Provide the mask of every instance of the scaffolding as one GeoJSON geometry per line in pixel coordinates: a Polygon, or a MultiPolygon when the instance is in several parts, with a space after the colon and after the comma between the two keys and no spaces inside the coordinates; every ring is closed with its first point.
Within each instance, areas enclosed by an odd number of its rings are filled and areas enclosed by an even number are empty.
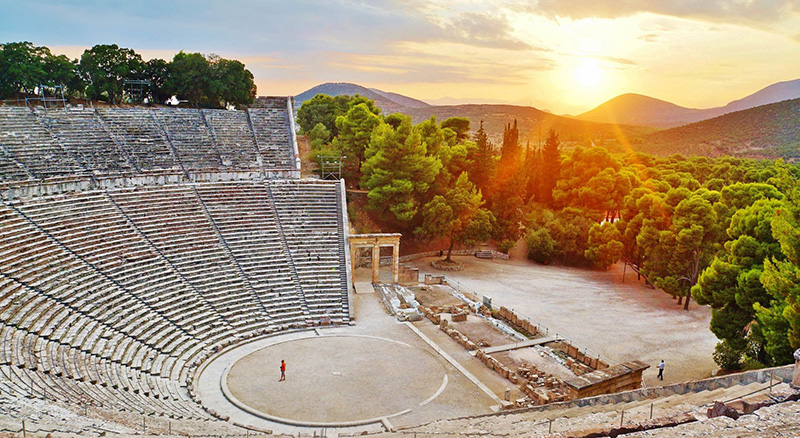
{"type": "Polygon", "coordinates": [[[14,99],[0,100],[0,104],[10,104],[20,106],[24,106],[32,108],[37,106],[41,106],[46,110],[54,108],[66,108],[68,102],[64,93],[64,88],[62,85],[52,86],[48,87],[54,90],[53,96],[49,98],[46,94],[44,85],[40,83],[35,89],[36,97],[27,96],[14,99]]]}
{"type": "Polygon", "coordinates": [[[130,103],[136,103],[143,102],[146,98],[150,97],[151,91],[151,82],[148,80],[126,80],[123,81],[123,101],[130,103]],[[127,101],[125,98],[127,95],[127,101]]]}
{"type": "Polygon", "coordinates": [[[34,98],[25,98],[25,102],[26,106],[33,107],[36,101],[41,102],[41,104],[45,110],[57,108],[66,108],[67,100],[64,94],[64,89],[62,85],[53,86],[55,96],[51,97],[47,97],[46,95],[44,86],[40,83],[38,87],[38,97],[34,98]]]}
{"type": "Polygon", "coordinates": [[[341,179],[342,171],[342,161],[343,157],[340,156],[321,155],[317,157],[320,169],[320,177],[324,180],[328,179],[337,180],[341,179]]]}

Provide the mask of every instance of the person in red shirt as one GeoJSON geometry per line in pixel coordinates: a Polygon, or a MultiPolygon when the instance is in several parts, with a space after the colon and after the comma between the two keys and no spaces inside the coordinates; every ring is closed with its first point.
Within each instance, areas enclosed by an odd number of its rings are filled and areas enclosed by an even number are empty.
{"type": "Polygon", "coordinates": [[[280,381],[284,381],[285,379],[286,364],[285,363],[283,359],[280,366],[281,376],[279,380],[280,381]]]}

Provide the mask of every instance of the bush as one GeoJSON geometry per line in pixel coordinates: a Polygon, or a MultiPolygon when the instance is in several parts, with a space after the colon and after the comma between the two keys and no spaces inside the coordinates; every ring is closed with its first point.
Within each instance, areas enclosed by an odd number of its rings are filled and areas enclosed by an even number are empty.
{"type": "Polygon", "coordinates": [[[599,269],[607,269],[621,258],[623,253],[624,247],[620,241],[622,240],[621,234],[611,222],[606,222],[602,224],[595,224],[590,228],[588,240],[588,247],[584,252],[585,258],[593,264],[593,266],[599,269]]]}
{"type": "Polygon", "coordinates": [[[515,241],[511,239],[505,239],[503,240],[497,244],[498,248],[499,251],[505,254],[508,254],[510,250],[516,246],[516,241],[515,241]]]}
{"type": "Polygon", "coordinates": [[[555,242],[546,229],[541,228],[539,229],[530,231],[526,236],[526,240],[528,252],[528,258],[540,263],[546,264],[552,261],[552,259],[555,253],[555,242]]]}
{"type": "Polygon", "coordinates": [[[314,127],[308,134],[308,137],[313,141],[320,140],[322,145],[329,141],[331,136],[330,131],[326,128],[324,124],[318,122],[314,127]]]}
{"type": "Polygon", "coordinates": [[[734,348],[726,339],[716,345],[715,350],[713,354],[713,358],[716,364],[720,366],[723,369],[733,371],[741,369],[742,365],[742,352],[738,349],[734,348]]]}

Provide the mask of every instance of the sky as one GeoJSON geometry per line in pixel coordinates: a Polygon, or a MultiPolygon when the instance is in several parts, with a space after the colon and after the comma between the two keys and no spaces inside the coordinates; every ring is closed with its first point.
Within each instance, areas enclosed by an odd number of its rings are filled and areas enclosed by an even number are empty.
{"type": "Polygon", "coordinates": [[[115,44],[133,49],[147,59],[158,57],[169,59],[181,50],[242,60],[254,74],[259,95],[296,95],[322,82],[350,82],[412,96],[434,104],[479,103],[507,103],[533,106],[560,114],[584,112],[619,94],[634,92],[662,99],[684,106],[702,108],[721,106],[773,83],[800,78],[800,0],[540,0],[518,1],[496,0],[308,0],[286,1],[260,0],[0,0],[0,42],[29,41],[74,58],[94,44],[115,44]]]}

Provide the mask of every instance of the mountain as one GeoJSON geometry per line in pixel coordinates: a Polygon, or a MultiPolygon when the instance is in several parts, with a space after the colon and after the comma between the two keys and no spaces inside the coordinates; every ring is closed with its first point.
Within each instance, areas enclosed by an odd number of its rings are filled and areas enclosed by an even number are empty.
{"type": "Polygon", "coordinates": [[[397,93],[389,92],[385,92],[374,88],[370,88],[370,90],[379,94],[387,99],[392,101],[407,108],[415,108],[431,106],[429,104],[423,101],[406,96],[397,93]]]}
{"type": "Polygon", "coordinates": [[[703,119],[702,110],[687,108],[662,100],[638,94],[628,93],[616,97],[589,111],[576,117],[582,120],[615,123],[631,124],[664,128],[676,126],[703,119]]]}
{"type": "Polygon", "coordinates": [[[541,140],[542,144],[551,128],[560,134],[561,142],[589,144],[589,139],[609,145],[625,143],[631,138],[639,138],[656,130],[654,128],[638,126],[589,122],[568,117],[560,116],[528,106],[481,104],[431,106],[419,108],[407,108],[403,112],[411,116],[415,124],[435,116],[438,122],[451,117],[465,117],[469,119],[473,131],[477,130],[482,120],[487,134],[496,142],[501,141],[504,126],[517,119],[521,142],[530,141],[533,146],[541,140]]]}
{"type": "Polygon", "coordinates": [[[791,81],[779,82],[766,87],[759,91],[743,98],[729,103],[723,107],[719,108],[719,115],[731,112],[743,110],[790,99],[800,98],[800,79],[791,81]]]}
{"type": "Polygon", "coordinates": [[[336,83],[331,82],[318,85],[295,96],[294,101],[295,110],[299,108],[303,102],[312,98],[317,94],[326,94],[331,96],[348,95],[353,95],[357,94],[373,100],[382,110],[384,114],[389,114],[401,111],[406,108],[424,107],[429,106],[426,102],[399,94],[390,92],[385,92],[377,89],[364,87],[360,85],[351,83],[336,83]]]}
{"type": "Polygon", "coordinates": [[[701,110],[683,107],[661,100],[636,94],[621,95],[592,110],[577,117],[560,116],[528,106],[497,104],[433,105],[406,96],[349,83],[328,83],[319,85],[295,97],[295,108],[318,93],[333,95],[358,94],[375,100],[385,113],[401,112],[411,116],[415,124],[434,116],[441,122],[450,117],[465,117],[470,120],[473,131],[477,130],[482,120],[489,136],[496,144],[501,141],[504,127],[516,119],[518,123],[521,141],[533,145],[544,141],[550,128],[556,130],[566,148],[579,144],[598,144],[617,151],[635,150],[662,155],[677,153],[688,155],[733,155],[766,158],[783,157],[794,161],[798,160],[800,137],[800,80],[775,84],[751,95],[722,107],[701,110]],[[778,99],[796,94],[797,98],[741,110],[737,108],[778,99]],[[656,127],[673,127],[659,131],[656,127]]]}
{"type": "Polygon", "coordinates": [[[624,138],[637,137],[653,132],[654,128],[635,126],[616,126],[609,124],[589,122],[555,115],[532,107],[495,104],[475,104],[434,106],[420,100],[392,92],[388,92],[351,83],[323,83],[295,96],[295,109],[299,108],[303,102],[320,93],[333,96],[358,94],[374,100],[385,114],[399,112],[411,115],[415,124],[436,115],[438,122],[450,117],[468,117],[474,132],[483,120],[488,136],[497,143],[501,140],[504,126],[516,119],[519,125],[522,140],[536,144],[541,138],[543,142],[549,130],[554,129],[561,134],[561,141],[587,143],[589,138],[600,139],[610,142],[624,138]]]}
{"type": "Polygon", "coordinates": [[[783,158],[796,162],[800,156],[800,98],[797,98],[730,113],[698,122],[645,135],[634,145],[635,149],[644,152],[663,155],[678,153],[686,155],[729,155],[760,158],[783,158]]]}
{"type": "Polygon", "coordinates": [[[724,106],[705,109],[698,109],[682,107],[665,101],[637,94],[624,94],[614,98],[589,111],[576,117],[582,120],[611,123],[623,123],[656,127],[661,128],[670,128],[719,116],[724,114],[791,99],[800,98],[800,79],[776,83],[741,99],[733,101],[724,106]]]}

